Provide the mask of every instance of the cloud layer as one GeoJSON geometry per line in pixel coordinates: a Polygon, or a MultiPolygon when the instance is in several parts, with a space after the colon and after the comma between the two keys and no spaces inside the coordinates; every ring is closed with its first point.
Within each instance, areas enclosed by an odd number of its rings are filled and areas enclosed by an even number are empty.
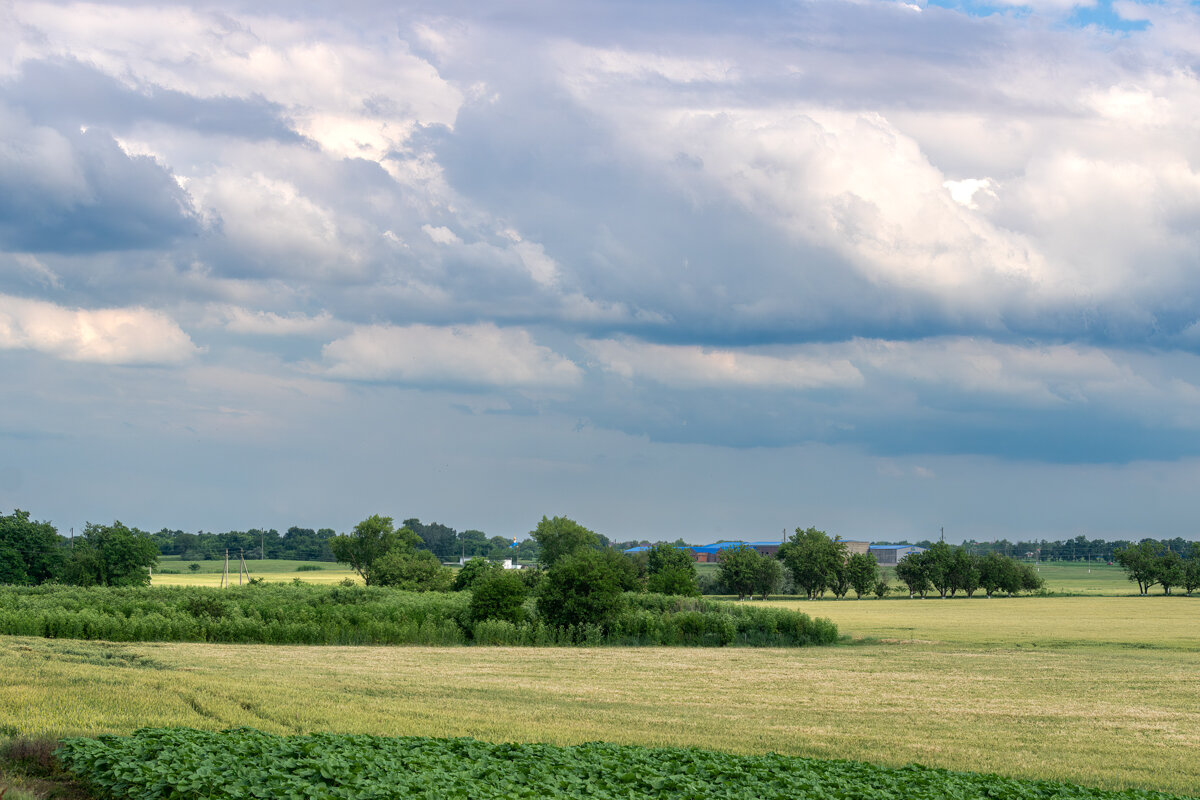
{"type": "MultiPolygon", "coordinates": [[[[18,2],[0,8],[0,361],[27,381],[58,380],[84,397],[111,393],[113,377],[94,365],[159,365],[179,373],[138,390],[159,397],[163,416],[114,407],[143,436],[315,430],[345,412],[370,430],[394,424],[366,412],[376,396],[420,404],[426,414],[604,432],[666,447],[839,448],[879,475],[920,475],[921,464],[877,470],[870,460],[942,457],[1062,465],[1165,463],[1200,457],[1200,145],[1194,126],[1200,111],[1200,11],[1182,2],[945,4],[829,1],[754,8],[667,2],[638,5],[509,3],[503,15],[465,3],[355,4],[336,13],[275,3],[192,5],[18,2]],[[175,394],[185,372],[198,397],[175,394]]],[[[30,406],[0,430],[40,437],[67,429],[30,406]]],[[[448,432],[447,450],[471,448],[448,432]]]]}

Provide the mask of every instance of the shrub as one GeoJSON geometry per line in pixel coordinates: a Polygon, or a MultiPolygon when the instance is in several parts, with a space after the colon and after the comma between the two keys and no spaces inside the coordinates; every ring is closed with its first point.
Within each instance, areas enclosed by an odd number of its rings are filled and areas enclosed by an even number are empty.
{"type": "Polygon", "coordinates": [[[624,557],[613,551],[581,550],[573,554],[563,557],[549,570],[539,589],[537,608],[539,615],[549,624],[555,626],[571,626],[592,625],[608,629],[624,607],[624,579],[628,576],[624,557]]]}
{"type": "Polygon", "coordinates": [[[486,558],[476,557],[467,561],[456,574],[451,588],[456,592],[473,588],[476,581],[483,577],[501,569],[500,565],[486,558]]]}
{"type": "Polygon", "coordinates": [[[372,573],[372,581],[377,585],[402,589],[408,591],[449,591],[453,580],[449,570],[443,566],[432,552],[425,550],[408,553],[393,550],[376,560],[372,573]]]}
{"type": "Polygon", "coordinates": [[[525,615],[523,606],[528,590],[518,574],[509,570],[493,570],[476,579],[468,609],[468,617],[472,623],[488,620],[505,620],[513,624],[521,622],[525,615]]]}

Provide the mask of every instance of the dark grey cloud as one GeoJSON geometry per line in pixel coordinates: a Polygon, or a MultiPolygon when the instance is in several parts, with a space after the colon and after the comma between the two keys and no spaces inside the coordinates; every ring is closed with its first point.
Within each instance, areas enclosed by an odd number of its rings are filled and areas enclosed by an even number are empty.
{"type": "Polygon", "coordinates": [[[32,124],[19,113],[0,107],[0,132],[7,146],[0,150],[0,248],[25,252],[79,253],[164,247],[176,239],[196,233],[200,227],[189,199],[167,169],[148,157],[127,155],[109,133],[100,129],[54,128],[32,124]]]}

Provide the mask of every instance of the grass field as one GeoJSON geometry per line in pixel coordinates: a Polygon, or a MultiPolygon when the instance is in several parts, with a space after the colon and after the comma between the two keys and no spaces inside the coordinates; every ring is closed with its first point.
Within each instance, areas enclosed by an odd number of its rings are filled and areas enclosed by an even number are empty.
{"type": "Polygon", "coordinates": [[[1196,653],[1172,648],[1030,648],[872,643],[849,647],[794,650],[723,649],[343,648],[197,645],[119,645],[5,637],[0,640],[0,731],[7,736],[125,733],[142,726],[181,725],[215,729],[246,725],[278,733],[320,730],[385,734],[466,735],[486,740],[573,743],[597,740],[654,745],[694,745],[744,753],[776,752],[900,764],[913,762],[959,769],[1068,780],[1110,788],[1131,786],[1192,793],[1200,786],[1200,695],[1194,688],[1196,653]]]}
{"type": "MultiPolygon", "coordinates": [[[[268,559],[264,560],[247,560],[246,564],[251,578],[261,578],[269,582],[289,582],[296,578],[306,582],[326,584],[335,583],[349,578],[361,584],[361,578],[347,565],[331,562],[268,559]]],[[[154,572],[151,585],[160,586],[219,586],[224,566],[224,560],[183,561],[172,557],[162,557],[154,572]],[[193,563],[199,567],[195,572],[189,568],[193,563]]],[[[230,583],[238,586],[239,563],[237,557],[231,557],[229,567],[230,583]]]]}
{"type": "Polygon", "coordinates": [[[789,608],[834,621],[841,634],[857,638],[883,639],[991,647],[1108,647],[1174,650],[1200,652],[1200,596],[1136,597],[1035,597],[952,599],[827,600],[811,601],[789,598],[769,599],[765,605],[789,608]]]}

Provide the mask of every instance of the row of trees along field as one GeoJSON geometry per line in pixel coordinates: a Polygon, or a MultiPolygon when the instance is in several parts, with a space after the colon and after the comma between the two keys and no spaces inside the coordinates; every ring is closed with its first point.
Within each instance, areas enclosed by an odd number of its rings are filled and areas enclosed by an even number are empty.
{"type": "Polygon", "coordinates": [[[1140,594],[1146,595],[1153,586],[1160,585],[1164,594],[1170,595],[1172,588],[1182,588],[1189,595],[1200,586],[1200,543],[1191,543],[1185,548],[1172,549],[1159,542],[1146,540],[1138,544],[1116,551],[1115,558],[1126,572],[1129,580],[1137,583],[1140,594]]]}
{"type": "MultiPolygon", "coordinates": [[[[797,530],[780,548],[775,559],[747,546],[722,550],[716,580],[724,590],[741,598],[754,594],[764,598],[781,590],[815,599],[828,592],[840,600],[853,590],[857,598],[867,595],[886,596],[892,589],[872,554],[848,553],[846,544],[822,531],[811,528],[797,530]]],[[[953,596],[960,591],[969,597],[982,588],[989,596],[998,591],[1011,594],[1042,589],[1042,580],[1031,566],[995,553],[977,557],[963,548],[938,542],[923,552],[910,554],[897,565],[896,576],[912,596],[926,597],[933,590],[942,597],[953,596]]]]}
{"type": "MultiPolygon", "coordinates": [[[[331,540],[338,534],[330,528],[311,529],[293,526],[281,535],[277,530],[253,528],[243,531],[189,533],[165,528],[152,535],[162,555],[179,557],[184,560],[213,560],[223,558],[226,551],[245,554],[247,558],[329,561],[337,560],[330,546],[331,540]]],[[[426,524],[415,518],[404,520],[403,525],[417,536],[416,548],[430,551],[441,561],[457,560],[461,557],[514,558],[537,561],[536,543],[531,540],[520,541],[514,549],[511,539],[488,535],[482,531],[472,529],[461,531],[436,522],[426,524]]]]}

